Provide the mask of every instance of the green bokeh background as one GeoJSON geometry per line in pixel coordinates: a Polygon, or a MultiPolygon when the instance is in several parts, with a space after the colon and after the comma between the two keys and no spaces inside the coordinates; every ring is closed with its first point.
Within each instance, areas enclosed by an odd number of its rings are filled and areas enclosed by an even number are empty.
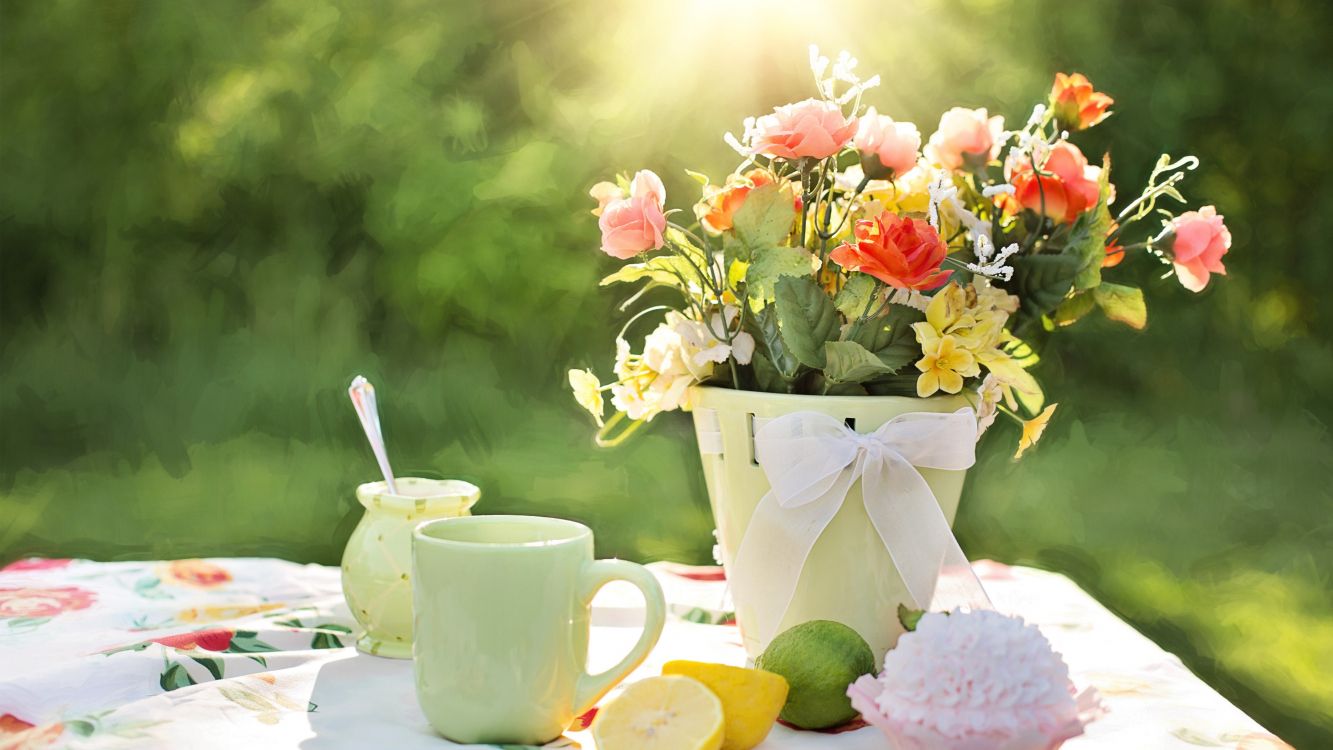
{"type": "Polygon", "coordinates": [[[1132,194],[1160,152],[1197,154],[1204,164],[1184,186],[1195,203],[1216,203],[1235,236],[1226,277],[1195,297],[1140,257],[1110,273],[1149,290],[1150,327],[1141,334],[1095,319],[1059,335],[1037,372],[1061,408],[1042,445],[1019,465],[1009,459],[1015,431],[1004,425],[988,438],[965,495],[958,531],[970,555],[1057,569],[1077,580],[1271,729],[1302,748],[1332,742],[1333,568],[1331,273],[1333,70],[1331,6],[1316,2],[849,2],[329,2],[322,0],[167,2],[3,1],[0,14],[0,562],[28,553],[115,559],[264,554],[332,564],[360,514],[351,489],[377,474],[344,392],[357,372],[378,384],[386,434],[399,474],[466,477],[485,488],[479,511],[555,514],[591,523],[602,555],[708,562],[712,529],[688,418],[667,414],[625,449],[593,449],[590,421],[567,394],[564,372],[574,365],[608,373],[621,298],[595,284],[615,263],[598,252],[587,187],[621,169],[654,168],[683,208],[697,195],[685,167],[723,178],[736,159],[719,137],[746,116],[812,94],[805,45],[851,50],[885,82],[868,101],[929,133],[942,110],[960,103],[1023,119],[1057,70],[1080,70],[1117,99],[1116,116],[1081,142],[1091,154],[1111,146],[1122,194],[1132,194]]]}

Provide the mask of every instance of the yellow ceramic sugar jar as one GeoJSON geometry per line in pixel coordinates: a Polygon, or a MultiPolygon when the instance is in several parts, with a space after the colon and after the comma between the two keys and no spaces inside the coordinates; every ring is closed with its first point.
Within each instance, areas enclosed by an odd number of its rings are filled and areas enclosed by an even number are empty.
{"type": "Polygon", "coordinates": [[[361,484],[356,491],[357,499],[367,510],[347,543],[341,563],[342,585],[346,601],[354,617],[364,630],[357,640],[358,649],[369,654],[397,658],[412,658],[412,621],[411,549],[413,529],[423,521],[470,515],[470,509],[479,498],[480,490],[469,482],[406,477],[396,479],[396,493],[391,493],[384,481],[361,484]]]}

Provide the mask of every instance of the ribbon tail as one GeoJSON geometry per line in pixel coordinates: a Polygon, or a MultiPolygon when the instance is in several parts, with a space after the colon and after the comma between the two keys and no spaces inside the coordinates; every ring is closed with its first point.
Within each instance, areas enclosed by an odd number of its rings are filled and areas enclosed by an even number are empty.
{"type": "Polygon", "coordinates": [[[854,468],[844,468],[829,488],[817,500],[795,507],[783,507],[772,490],[761,499],[745,531],[729,574],[729,581],[736,603],[746,602],[751,609],[747,612],[738,612],[741,626],[756,640],[765,644],[778,634],[778,629],[789,607],[806,561],[815,543],[840,509],[856,473],[854,468]]]}
{"type": "Polygon", "coordinates": [[[862,481],[866,511],[898,570],[917,608],[932,611],[945,611],[964,606],[973,609],[994,609],[990,601],[959,545],[929,486],[916,468],[902,457],[890,454],[866,467],[862,481]]]}

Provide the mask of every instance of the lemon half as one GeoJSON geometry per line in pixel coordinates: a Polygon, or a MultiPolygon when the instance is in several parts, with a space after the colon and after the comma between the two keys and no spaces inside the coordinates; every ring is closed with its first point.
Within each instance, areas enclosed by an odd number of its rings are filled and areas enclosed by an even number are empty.
{"type": "Polygon", "coordinates": [[[666,662],[662,674],[677,674],[697,679],[715,693],[722,702],[725,720],[722,750],[750,750],[760,744],[768,735],[785,703],[788,693],[788,684],[782,676],[767,671],[710,663],[682,660],[666,662]]]}
{"type": "Polygon", "coordinates": [[[720,750],[724,735],[724,719],[722,703],[710,689],[696,679],[673,675],[647,678],[626,687],[623,692],[599,711],[592,725],[592,734],[598,750],[720,750]]]}

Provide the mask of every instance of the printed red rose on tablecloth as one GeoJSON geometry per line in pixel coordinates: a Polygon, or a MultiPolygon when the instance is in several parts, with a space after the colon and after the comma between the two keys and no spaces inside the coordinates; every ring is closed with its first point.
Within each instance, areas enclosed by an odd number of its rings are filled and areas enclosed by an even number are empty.
{"type": "Polygon", "coordinates": [[[96,601],[95,593],[76,587],[56,587],[54,588],[0,588],[0,619],[17,618],[32,618],[51,617],[65,612],[86,609],[96,601]]]}
{"type": "Polygon", "coordinates": [[[34,558],[20,559],[0,568],[0,572],[17,572],[61,569],[71,564],[74,560],[67,558],[34,558]]]}
{"type": "Polygon", "coordinates": [[[204,560],[194,559],[170,561],[161,572],[162,582],[189,587],[205,589],[217,588],[231,581],[233,577],[225,568],[204,560]]]}
{"type": "Polygon", "coordinates": [[[64,727],[62,723],[56,723],[39,726],[8,713],[0,715],[0,742],[6,750],[34,750],[51,746],[63,733],[64,727]]]}
{"type": "Polygon", "coordinates": [[[220,652],[224,651],[231,645],[235,632],[226,628],[209,629],[154,638],[150,642],[181,650],[198,649],[206,651],[220,652]]]}

